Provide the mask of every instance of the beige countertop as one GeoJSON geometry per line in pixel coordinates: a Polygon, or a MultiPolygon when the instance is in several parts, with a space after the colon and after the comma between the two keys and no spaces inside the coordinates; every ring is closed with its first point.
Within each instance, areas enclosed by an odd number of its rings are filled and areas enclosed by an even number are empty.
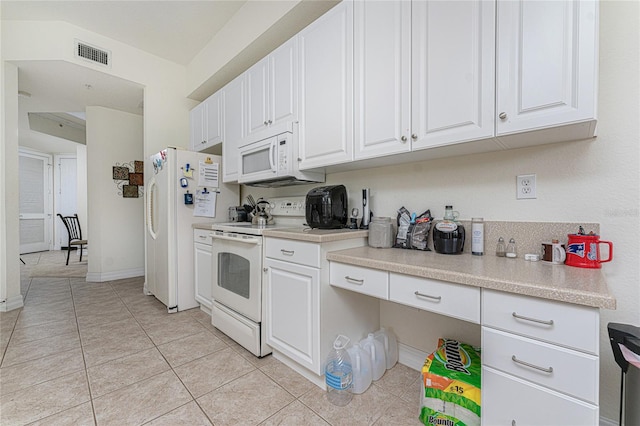
{"type": "Polygon", "coordinates": [[[321,243],[351,239],[356,238],[366,238],[368,235],[368,230],[333,229],[316,229],[297,227],[299,228],[286,228],[267,230],[264,231],[263,235],[267,237],[271,237],[310,242],[321,243]]]}
{"type": "Polygon", "coordinates": [[[537,262],[526,261],[522,258],[510,259],[488,255],[482,256],[474,256],[469,254],[451,255],[444,255],[433,252],[397,249],[378,249],[365,246],[356,248],[331,252],[327,253],[327,259],[331,261],[404,274],[446,281],[484,288],[599,308],[616,309],[616,301],[610,293],[602,270],[581,268],[537,262]]]}

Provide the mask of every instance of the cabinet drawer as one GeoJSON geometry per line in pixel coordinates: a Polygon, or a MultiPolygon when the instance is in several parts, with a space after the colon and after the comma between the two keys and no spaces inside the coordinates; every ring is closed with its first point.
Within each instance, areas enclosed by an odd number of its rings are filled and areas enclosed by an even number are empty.
{"type": "Polygon", "coordinates": [[[274,238],[266,238],[266,257],[313,267],[320,268],[320,246],[319,244],[300,241],[274,238]]]}
{"type": "Polygon", "coordinates": [[[503,425],[520,425],[573,426],[597,425],[599,420],[598,407],[524,381],[483,366],[482,373],[482,424],[486,426],[503,425]]]}
{"type": "Polygon", "coordinates": [[[388,300],[389,296],[389,273],[385,271],[371,269],[352,265],[348,265],[334,262],[330,262],[330,284],[334,286],[341,287],[356,292],[365,294],[382,299],[388,300]]]}
{"type": "Polygon", "coordinates": [[[599,373],[598,358],[594,356],[495,330],[483,326],[482,333],[482,361],[484,365],[497,369],[549,388],[565,393],[594,404],[598,403],[598,381],[599,373]]]}
{"type": "Polygon", "coordinates": [[[518,334],[595,354],[599,354],[599,309],[531,297],[489,290],[483,290],[482,317],[482,324],[518,334]]]}
{"type": "Polygon", "coordinates": [[[475,323],[480,323],[480,288],[471,287],[463,285],[430,279],[390,273],[389,300],[428,311],[434,312],[468,321],[475,323]]]}
{"type": "Polygon", "coordinates": [[[200,243],[210,245],[212,245],[212,241],[210,235],[212,231],[211,230],[199,229],[194,229],[194,243],[200,243]]]}

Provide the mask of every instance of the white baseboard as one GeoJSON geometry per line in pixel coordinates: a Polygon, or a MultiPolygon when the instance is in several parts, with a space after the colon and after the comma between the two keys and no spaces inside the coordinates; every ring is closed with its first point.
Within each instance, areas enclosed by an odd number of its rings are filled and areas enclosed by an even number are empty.
{"type": "Polygon", "coordinates": [[[399,353],[399,357],[398,361],[399,363],[418,371],[421,371],[424,364],[425,359],[429,354],[417,349],[407,345],[399,342],[398,345],[399,353]]]}
{"type": "Polygon", "coordinates": [[[144,276],[144,268],[137,268],[133,269],[108,272],[104,273],[94,273],[96,272],[87,273],[86,280],[88,282],[102,282],[111,281],[130,278],[144,276]]]}
{"type": "Polygon", "coordinates": [[[7,312],[15,309],[22,308],[24,305],[23,301],[23,297],[20,293],[19,295],[9,298],[0,302],[0,312],[7,312]]]}

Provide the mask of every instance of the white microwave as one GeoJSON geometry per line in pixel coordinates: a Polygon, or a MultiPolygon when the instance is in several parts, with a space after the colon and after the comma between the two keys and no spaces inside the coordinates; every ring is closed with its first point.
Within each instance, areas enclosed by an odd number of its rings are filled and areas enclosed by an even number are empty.
{"type": "Polygon", "coordinates": [[[298,167],[297,151],[297,131],[286,132],[243,146],[239,148],[239,174],[238,183],[251,186],[266,187],[276,187],[319,182],[325,182],[325,173],[321,171],[300,171],[298,167]]]}

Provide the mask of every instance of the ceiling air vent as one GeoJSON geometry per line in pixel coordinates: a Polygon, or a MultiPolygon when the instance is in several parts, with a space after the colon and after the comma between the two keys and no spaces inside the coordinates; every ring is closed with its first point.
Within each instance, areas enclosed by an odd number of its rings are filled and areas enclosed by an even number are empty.
{"type": "Polygon", "coordinates": [[[75,52],[76,56],[90,61],[99,64],[110,67],[111,52],[107,50],[101,49],[83,42],[76,40],[76,47],[75,52]]]}

